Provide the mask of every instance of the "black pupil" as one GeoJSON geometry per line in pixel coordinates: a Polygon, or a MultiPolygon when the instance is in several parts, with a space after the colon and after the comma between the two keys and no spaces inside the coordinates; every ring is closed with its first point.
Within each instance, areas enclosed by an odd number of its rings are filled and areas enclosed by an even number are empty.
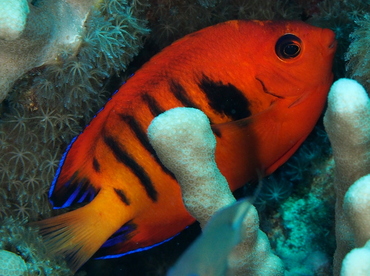
{"type": "Polygon", "coordinates": [[[296,36],[292,34],[285,34],[278,39],[275,46],[275,51],[278,57],[285,60],[292,59],[300,55],[301,49],[301,39],[296,36]]]}
{"type": "Polygon", "coordinates": [[[286,46],[284,50],[285,54],[289,56],[293,56],[296,55],[299,50],[299,47],[297,45],[293,44],[290,44],[286,46]]]}

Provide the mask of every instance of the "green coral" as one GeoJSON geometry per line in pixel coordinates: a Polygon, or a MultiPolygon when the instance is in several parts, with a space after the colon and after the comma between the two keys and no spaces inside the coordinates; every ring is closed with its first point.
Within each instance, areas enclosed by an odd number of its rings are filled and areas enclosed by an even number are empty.
{"type": "Polygon", "coordinates": [[[71,112],[86,115],[85,111],[88,109],[90,116],[99,108],[103,105],[108,95],[96,97],[100,93],[106,93],[102,87],[105,79],[114,74],[118,74],[125,69],[127,65],[138,52],[143,43],[142,37],[148,34],[145,20],[138,19],[135,14],[136,8],[128,5],[126,1],[110,1],[106,0],[101,5],[100,9],[94,10],[89,16],[86,22],[86,32],[82,38],[81,47],[76,55],[67,51],[61,54],[56,64],[50,66],[45,69],[40,76],[35,79],[36,98],[38,102],[57,107],[59,112],[66,108],[71,112]]]}
{"type": "Polygon", "coordinates": [[[160,48],[166,46],[175,40],[187,34],[208,26],[232,19],[256,19],[263,20],[286,19],[299,19],[300,13],[298,6],[290,1],[283,1],[267,0],[263,1],[255,0],[241,0],[227,1],[191,0],[187,1],[175,0],[158,0],[151,1],[150,12],[148,16],[149,25],[152,30],[151,42],[155,43],[160,48]]]}
{"type": "Polygon", "coordinates": [[[368,66],[363,68],[361,63],[366,59],[365,52],[367,52],[368,47],[367,38],[363,29],[361,34],[358,30],[354,32],[358,23],[363,24],[367,17],[366,14],[370,12],[370,6],[368,1],[358,0],[344,1],[328,0],[324,0],[317,5],[319,12],[311,17],[308,21],[308,23],[322,27],[332,29],[336,34],[336,38],[338,42],[337,52],[333,68],[336,78],[345,77],[351,77],[360,80],[357,76],[358,72],[361,76],[361,70],[367,70],[368,66]],[[345,65],[345,61],[349,62],[347,68],[345,65]],[[355,40],[361,40],[360,44],[355,40]],[[349,48],[349,52],[347,55],[346,53],[349,48]]]}
{"type": "Polygon", "coordinates": [[[109,96],[104,87],[108,79],[126,69],[127,65],[138,52],[144,43],[143,36],[149,34],[139,6],[131,5],[125,0],[110,1],[106,0],[87,18],[85,31],[79,51],[75,54],[67,49],[62,50],[53,64],[31,71],[14,85],[13,90],[1,105],[0,130],[0,248],[20,255],[25,261],[30,275],[73,275],[64,263],[51,254],[47,255],[41,239],[36,230],[24,225],[28,221],[32,221],[51,216],[51,209],[48,200],[48,191],[63,150],[72,137],[78,134],[92,116],[107,100],[109,96]]]}
{"type": "Polygon", "coordinates": [[[24,221],[12,219],[13,218],[6,218],[0,222],[0,249],[12,252],[18,255],[24,260],[27,267],[28,275],[44,275],[67,276],[72,275],[71,271],[67,268],[65,261],[60,258],[46,253],[46,250],[40,237],[37,230],[25,225],[24,221]]]}
{"type": "Polygon", "coordinates": [[[4,218],[10,216],[31,221],[50,216],[50,206],[47,199],[47,192],[57,167],[63,150],[72,137],[78,134],[82,128],[107,100],[110,94],[105,90],[104,86],[109,78],[117,75],[124,70],[143,45],[143,37],[149,32],[146,26],[146,21],[142,17],[139,6],[130,5],[126,0],[111,1],[106,0],[86,19],[86,28],[79,51],[75,54],[67,49],[61,52],[55,63],[30,72],[16,83],[12,92],[2,104],[0,122],[0,203],[1,207],[0,217],[4,218]]]}
{"type": "Polygon", "coordinates": [[[351,35],[353,41],[350,45],[346,58],[348,61],[348,69],[350,72],[351,77],[357,80],[364,85],[365,88],[368,92],[370,89],[370,50],[369,46],[370,40],[370,14],[367,14],[357,21],[358,27],[351,35]]]}

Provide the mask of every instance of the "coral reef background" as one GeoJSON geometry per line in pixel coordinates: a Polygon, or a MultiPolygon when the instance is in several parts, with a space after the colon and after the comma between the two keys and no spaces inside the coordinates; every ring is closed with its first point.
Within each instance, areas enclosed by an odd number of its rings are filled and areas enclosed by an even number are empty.
{"type": "MultiPolygon", "coordinates": [[[[339,1],[331,0],[231,0],[100,0],[93,8],[86,19],[79,49],[59,48],[57,57],[53,63],[34,68],[17,80],[0,106],[0,222],[0,248],[17,253],[23,258],[34,275],[56,275],[68,275],[62,260],[44,255],[42,244],[33,230],[24,224],[28,221],[33,221],[48,217],[61,211],[52,210],[47,198],[50,185],[62,154],[73,136],[77,135],[109,98],[130,75],[154,54],[175,40],[189,33],[210,25],[232,19],[286,19],[303,20],[311,24],[332,29],[336,34],[339,45],[334,67],[335,78],[348,77],[356,79],[369,90],[369,78],[370,1],[356,0],[339,1]],[[41,265],[35,268],[35,262],[41,265]]],[[[266,180],[255,204],[260,212],[261,228],[269,236],[272,247],[285,262],[292,274],[299,269],[307,270],[304,275],[331,275],[332,256],[335,247],[333,235],[334,221],[333,161],[329,142],[320,121],[315,130],[290,161],[266,180]]],[[[163,275],[199,232],[199,227],[195,224],[167,243],[146,251],[111,260],[91,260],[82,268],[80,274],[101,275],[101,270],[106,275],[163,275]]],[[[248,183],[245,187],[234,194],[238,197],[253,194],[255,183],[248,183]]],[[[36,7],[50,0],[28,1],[36,7]]]]}

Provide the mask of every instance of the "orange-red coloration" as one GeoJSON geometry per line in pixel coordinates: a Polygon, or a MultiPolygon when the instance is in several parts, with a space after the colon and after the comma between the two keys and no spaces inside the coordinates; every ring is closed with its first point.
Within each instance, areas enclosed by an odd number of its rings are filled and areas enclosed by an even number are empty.
{"type": "Polygon", "coordinates": [[[38,223],[50,250],[66,255],[73,270],[77,269],[93,255],[120,254],[157,244],[173,236],[195,220],[184,209],[178,184],[172,175],[160,164],[146,137],[146,130],[152,119],[165,110],[181,106],[189,106],[201,109],[210,119],[217,140],[216,155],[217,164],[233,190],[241,186],[261,172],[266,175],[272,172],[289,158],[312,130],[322,111],[333,76],[331,70],[335,46],[334,34],[331,30],[314,27],[301,22],[283,21],[230,21],[210,27],[189,35],[176,42],[154,57],[123,85],[68,150],[52,187],[51,200],[56,207],[64,207],[77,202],[93,201],[73,211],[38,223]]]}

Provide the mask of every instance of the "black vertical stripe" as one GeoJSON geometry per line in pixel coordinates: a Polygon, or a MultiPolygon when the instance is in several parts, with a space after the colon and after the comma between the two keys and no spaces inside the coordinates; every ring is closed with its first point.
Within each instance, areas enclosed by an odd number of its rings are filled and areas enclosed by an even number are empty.
{"type": "Polygon", "coordinates": [[[149,198],[156,202],[158,198],[158,193],[155,188],[150,178],[144,169],[126,152],[122,149],[118,141],[117,141],[112,137],[108,136],[104,136],[104,141],[106,145],[107,145],[114,155],[117,161],[123,164],[127,167],[138,177],[146,192],[149,198]]]}
{"type": "Polygon", "coordinates": [[[141,126],[133,116],[129,115],[119,114],[119,116],[129,127],[134,133],[137,138],[144,148],[155,158],[156,162],[160,165],[162,170],[167,174],[174,178],[175,180],[175,176],[162,164],[155,151],[151,145],[149,141],[148,137],[146,133],[142,128],[141,126]]]}
{"type": "Polygon", "coordinates": [[[159,104],[156,100],[156,99],[149,95],[150,94],[144,93],[143,93],[141,97],[142,97],[143,101],[147,104],[148,107],[154,118],[155,117],[157,116],[165,111],[159,104]]]}
{"type": "MultiPolygon", "coordinates": [[[[196,108],[202,111],[203,111],[201,107],[197,106],[197,104],[192,101],[192,100],[183,86],[179,83],[174,80],[171,80],[169,83],[171,92],[176,98],[176,99],[180,101],[184,107],[189,107],[196,108]]],[[[211,125],[213,124],[212,120],[208,117],[209,120],[211,125]]]]}
{"type": "Polygon", "coordinates": [[[93,168],[95,172],[100,172],[100,164],[96,158],[94,156],[93,161],[93,168]]]}
{"type": "Polygon", "coordinates": [[[174,80],[170,80],[169,83],[169,87],[171,92],[176,98],[176,99],[180,101],[184,107],[191,107],[200,109],[192,100],[185,89],[181,84],[174,80]]]}
{"type": "Polygon", "coordinates": [[[231,84],[224,84],[219,81],[214,81],[205,76],[200,80],[199,87],[203,93],[207,96],[210,107],[219,113],[225,115],[233,120],[237,120],[245,118],[251,116],[251,113],[249,109],[249,101],[241,91],[231,84]]]}
{"type": "Polygon", "coordinates": [[[130,202],[128,198],[123,190],[114,188],[114,190],[124,204],[128,206],[130,205],[130,202]]]}
{"type": "Polygon", "coordinates": [[[150,143],[146,133],[142,128],[135,118],[132,116],[131,115],[119,114],[119,116],[129,127],[135,134],[135,135],[140,142],[144,147],[144,148],[152,154],[155,154],[155,152],[153,148],[150,143]]]}

